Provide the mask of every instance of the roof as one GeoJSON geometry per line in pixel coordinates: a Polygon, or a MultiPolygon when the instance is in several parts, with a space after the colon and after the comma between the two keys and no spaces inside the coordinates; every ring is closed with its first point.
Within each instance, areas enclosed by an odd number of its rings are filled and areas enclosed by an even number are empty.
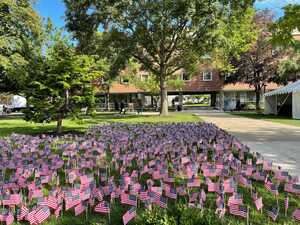
{"type": "Polygon", "coordinates": [[[115,82],[111,85],[109,92],[112,94],[125,94],[140,93],[145,92],[141,89],[140,89],[128,84],[122,84],[115,82]]]}
{"type": "MultiPolygon", "coordinates": [[[[235,83],[225,84],[223,88],[223,91],[253,91],[255,90],[254,86],[250,86],[249,84],[240,82],[235,83]]],[[[272,90],[276,89],[280,87],[278,84],[274,83],[268,83],[266,87],[266,90],[272,90]]]]}
{"type": "Polygon", "coordinates": [[[286,94],[296,92],[300,92],[300,80],[297,81],[293,83],[291,83],[285,86],[270,92],[266,93],[265,96],[271,96],[275,95],[286,94]]]}

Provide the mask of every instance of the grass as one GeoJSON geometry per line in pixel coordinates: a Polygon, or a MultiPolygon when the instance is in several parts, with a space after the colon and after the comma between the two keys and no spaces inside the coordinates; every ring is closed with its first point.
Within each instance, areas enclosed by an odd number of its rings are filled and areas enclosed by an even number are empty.
{"type": "MultiPolygon", "coordinates": [[[[69,132],[73,131],[78,132],[83,132],[89,127],[96,124],[103,123],[121,122],[124,123],[159,123],[182,122],[196,122],[201,121],[199,117],[195,115],[187,113],[171,113],[167,116],[151,115],[144,115],[128,114],[122,115],[110,113],[102,113],[97,115],[94,117],[87,117],[80,119],[65,119],[63,122],[64,131],[69,132]]],[[[7,119],[0,119],[0,136],[7,136],[13,133],[25,134],[29,134],[33,135],[37,134],[53,132],[56,126],[55,122],[45,124],[41,124],[29,122],[24,121],[22,118],[9,118],[7,119]]]]}
{"type": "Polygon", "coordinates": [[[197,103],[193,104],[184,104],[184,106],[193,106],[206,107],[211,106],[209,104],[205,103],[197,103]]]}
{"type": "Polygon", "coordinates": [[[287,117],[280,116],[270,115],[259,114],[255,112],[233,112],[232,115],[235,115],[249,118],[253,119],[264,120],[276,123],[278,123],[282,124],[295,126],[300,127],[300,120],[298,120],[287,117]]]}

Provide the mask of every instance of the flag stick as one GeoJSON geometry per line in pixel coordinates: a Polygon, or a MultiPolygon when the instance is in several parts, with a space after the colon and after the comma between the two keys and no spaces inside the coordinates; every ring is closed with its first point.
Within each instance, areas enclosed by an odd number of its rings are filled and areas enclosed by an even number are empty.
{"type": "Polygon", "coordinates": [[[87,222],[88,220],[88,205],[85,211],[86,211],[86,218],[85,218],[87,222]]]}
{"type": "Polygon", "coordinates": [[[110,209],[109,212],[108,217],[109,221],[109,224],[111,224],[111,220],[110,209]]]}
{"type": "Polygon", "coordinates": [[[247,225],[249,225],[249,206],[247,206],[247,225]]]}

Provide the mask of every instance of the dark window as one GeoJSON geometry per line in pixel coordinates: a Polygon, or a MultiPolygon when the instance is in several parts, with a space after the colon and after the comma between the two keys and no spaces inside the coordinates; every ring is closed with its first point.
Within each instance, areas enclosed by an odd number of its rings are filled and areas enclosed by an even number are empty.
{"type": "Polygon", "coordinates": [[[212,71],[204,71],[203,74],[203,81],[212,81],[212,71]]]}

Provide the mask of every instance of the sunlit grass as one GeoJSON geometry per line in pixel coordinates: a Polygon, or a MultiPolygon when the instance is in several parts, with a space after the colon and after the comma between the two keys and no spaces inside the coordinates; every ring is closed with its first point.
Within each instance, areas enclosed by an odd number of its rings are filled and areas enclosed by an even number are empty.
{"type": "Polygon", "coordinates": [[[254,119],[264,120],[268,121],[282,124],[295,126],[300,127],[300,120],[298,120],[286,117],[271,115],[258,114],[254,112],[234,112],[230,114],[249,118],[254,119]]]}
{"type": "MultiPolygon", "coordinates": [[[[103,123],[121,122],[124,123],[160,123],[183,122],[197,122],[201,120],[198,116],[188,113],[171,113],[167,116],[151,115],[144,115],[128,114],[122,115],[115,113],[102,113],[92,117],[84,117],[80,119],[65,119],[63,122],[63,127],[64,131],[70,131],[83,132],[89,127],[96,124],[103,123]]],[[[52,132],[55,130],[56,125],[54,122],[50,123],[42,124],[37,123],[27,122],[20,118],[16,119],[0,119],[0,136],[6,136],[12,133],[29,134],[36,134],[52,132]]]]}

